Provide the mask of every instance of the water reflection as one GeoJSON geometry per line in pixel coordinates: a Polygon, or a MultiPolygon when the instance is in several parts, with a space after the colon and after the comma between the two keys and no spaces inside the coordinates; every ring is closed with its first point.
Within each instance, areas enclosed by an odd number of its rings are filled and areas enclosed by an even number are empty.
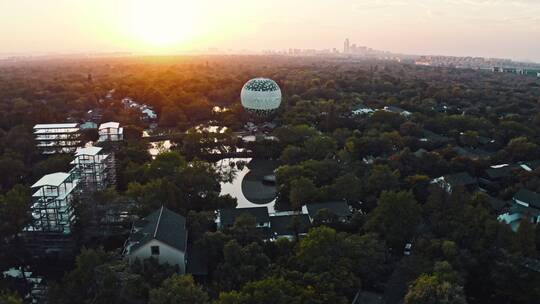
{"type": "Polygon", "coordinates": [[[270,213],[275,212],[274,206],[275,206],[276,189],[275,185],[267,184],[262,181],[263,171],[267,171],[273,164],[264,160],[253,160],[250,158],[227,158],[216,163],[217,170],[225,176],[227,180],[221,183],[221,195],[226,195],[228,194],[237,199],[237,208],[243,208],[267,206],[270,213]]]}

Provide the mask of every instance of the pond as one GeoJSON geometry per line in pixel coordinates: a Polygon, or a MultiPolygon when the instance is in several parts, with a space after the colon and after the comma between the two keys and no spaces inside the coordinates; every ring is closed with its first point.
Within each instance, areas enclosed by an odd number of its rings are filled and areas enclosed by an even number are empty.
{"type": "Polygon", "coordinates": [[[226,173],[232,172],[230,182],[221,182],[221,195],[228,194],[237,199],[237,208],[243,208],[267,206],[270,213],[274,213],[277,193],[275,184],[264,181],[267,180],[273,180],[269,177],[273,176],[273,171],[277,166],[277,162],[273,161],[259,159],[245,158],[228,158],[215,163],[218,171],[226,173]]]}

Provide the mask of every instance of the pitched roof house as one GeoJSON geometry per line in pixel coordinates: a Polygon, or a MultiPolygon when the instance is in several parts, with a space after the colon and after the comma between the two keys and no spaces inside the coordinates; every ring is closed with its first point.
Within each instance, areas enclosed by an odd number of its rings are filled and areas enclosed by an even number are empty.
{"type": "Polygon", "coordinates": [[[185,273],[186,267],[186,257],[188,233],[186,227],[186,218],[162,206],[161,208],[133,224],[131,234],[124,249],[124,254],[128,259],[130,263],[137,259],[146,259],[152,257],[157,259],[161,263],[167,263],[171,265],[178,265],[180,273],[185,273]]]}

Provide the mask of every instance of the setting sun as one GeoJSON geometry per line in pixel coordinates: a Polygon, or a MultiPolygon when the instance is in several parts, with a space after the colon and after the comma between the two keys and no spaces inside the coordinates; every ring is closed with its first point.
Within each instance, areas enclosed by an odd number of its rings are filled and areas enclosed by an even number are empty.
{"type": "Polygon", "coordinates": [[[197,33],[197,9],[193,1],[185,1],[163,0],[152,1],[138,0],[133,6],[129,31],[135,42],[144,46],[156,49],[166,49],[180,45],[193,38],[197,33]]]}

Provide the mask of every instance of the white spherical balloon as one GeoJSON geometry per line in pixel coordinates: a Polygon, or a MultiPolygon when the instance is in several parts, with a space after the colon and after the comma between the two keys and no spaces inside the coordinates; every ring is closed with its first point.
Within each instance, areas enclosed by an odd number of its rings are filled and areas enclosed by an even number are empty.
{"type": "Polygon", "coordinates": [[[241,103],[245,110],[254,115],[265,117],[275,113],[280,106],[282,97],[280,88],[275,81],[267,78],[256,78],[248,81],[243,87],[241,93],[241,103]]]}

